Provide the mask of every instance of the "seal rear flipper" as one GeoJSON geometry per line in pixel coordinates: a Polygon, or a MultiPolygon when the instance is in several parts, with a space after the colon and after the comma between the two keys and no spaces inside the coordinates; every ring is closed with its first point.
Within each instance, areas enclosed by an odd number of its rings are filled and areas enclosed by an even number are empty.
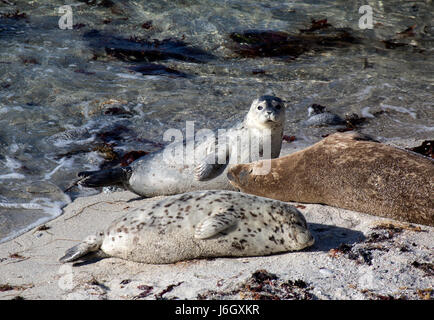
{"type": "Polygon", "coordinates": [[[220,212],[213,215],[204,219],[199,223],[195,229],[195,238],[200,239],[206,239],[212,237],[222,231],[223,231],[236,224],[238,218],[231,213],[233,212],[225,211],[224,212],[220,212]]]}
{"type": "Polygon", "coordinates": [[[99,250],[101,246],[103,233],[101,234],[87,237],[84,241],[71,248],[66,251],[64,256],[59,259],[59,262],[65,263],[75,261],[84,256],[90,253],[95,252],[99,250]]]}
{"type": "Polygon", "coordinates": [[[81,179],[78,184],[85,187],[100,187],[116,185],[122,185],[125,183],[127,183],[131,175],[132,171],[131,167],[120,167],[122,168],[117,168],[101,170],[97,171],[89,171],[79,172],[78,175],[81,179]]]}
{"type": "Polygon", "coordinates": [[[74,261],[87,254],[91,252],[87,250],[87,246],[82,243],[79,244],[71,248],[66,251],[64,256],[59,259],[59,262],[63,263],[70,262],[74,261]]]}

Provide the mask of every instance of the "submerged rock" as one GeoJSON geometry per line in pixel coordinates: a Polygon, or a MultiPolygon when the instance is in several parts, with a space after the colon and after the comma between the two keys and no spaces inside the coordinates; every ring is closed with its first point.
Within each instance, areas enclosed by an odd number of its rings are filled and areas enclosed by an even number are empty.
{"type": "Polygon", "coordinates": [[[168,39],[158,40],[156,39],[150,40],[133,37],[127,39],[103,34],[96,30],[93,30],[84,34],[84,37],[96,51],[103,51],[108,55],[123,61],[132,62],[149,62],[166,60],[171,59],[196,63],[203,63],[213,59],[213,56],[202,49],[190,45],[180,40],[174,39],[168,39]]]}
{"type": "Polygon", "coordinates": [[[228,44],[229,48],[239,55],[245,57],[274,57],[285,56],[296,57],[310,50],[321,50],[339,47],[344,47],[358,42],[357,38],[351,35],[349,31],[342,29],[333,29],[323,33],[306,32],[304,29],[301,33],[294,35],[281,31],[265,30],[248,30],[240,32],[232,32],[229,36],[232,41],[228,44]]]}
{"type": "Polygon", "coordinates": [[[150,63],[145,63],[147,64],[143,64],[135,66],[129,67],[130,70],[138,72],[144,75],[162,75],[182,77],[186,77],[188,76],[184,73],[179,71],[162,65],[150,63]]]}

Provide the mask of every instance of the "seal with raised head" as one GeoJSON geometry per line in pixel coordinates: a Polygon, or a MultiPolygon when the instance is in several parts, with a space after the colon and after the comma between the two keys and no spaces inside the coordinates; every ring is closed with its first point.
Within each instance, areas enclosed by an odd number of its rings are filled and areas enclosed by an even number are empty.
{"type": "Polygon", "coordinates": [[[255,172],[262,166],[261,161],[249,164],[242,164],[231,167],[228,172],[228,178],[234,186],[244,192],[279,200],[323,204],[409,222],[434,226],[434,203],[433,199],[434,181],[434,161],[421,155],[374,141],[368,137],[357,133],[335,133],[308,148],[271,161],[271,168],[269,174],[256,176],[255,172]]]}
{"type": "Polygon", "coordinates": [[[198,191],[171,196],[155,202],[150,202],[141,208],[133,210],[116,220],[104,231],[88,237],[82,242],[66,251],[60,262],[69,262],[77,260],[92,252],[98,252],[100,256],[111,256],[133,261],[154,264],[161,264],[206,257],[223,257],[260,256],[303,249],[313,244],[314,240],[308,228],[305,218],[295,207],[283,202],[226,190],[211,190],[209,191],[198,191]]]}
{"type": "Polygon", "coordinates": [[[78,174],[81,179],[78,184],[87,187],[98,187],[114,185],[121,185],[137,194],[148,197],[160,195],[169,195],[198,190],[234,190],[226,176],[228,164],[237,163],[247,163],[264,158],[275,158],[279,156],[281,148],[285,115],[285,107],[283,102],[280,98],[273,96],[264,96],[254,100],[244,121],[227,130],[223,136],[195,137],[194,156],[193,161],[183,161],[183,153],[169,151],[188,145],[189,141],[173,143],[161,150],[144,156],[133,162],[129,167],[115,168],[106,170],[82,172],[78,174]],[[256,144],[259,155],[255,158],[255,152],[251,152],[251,147],[256,144]],[[270,152],[264,152],[264,145],[270,148],[270,152]],[[198,140],[203,141],[197,144],[198,140]]]}

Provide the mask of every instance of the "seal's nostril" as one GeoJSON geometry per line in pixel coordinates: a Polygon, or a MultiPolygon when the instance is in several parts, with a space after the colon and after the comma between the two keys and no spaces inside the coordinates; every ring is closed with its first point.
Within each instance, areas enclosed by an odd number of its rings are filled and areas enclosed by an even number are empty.
{"type": "Polygon", "coordinates": [[[235,180],[234,177],[231,172],[228,171],[227,173],[227,177],[230,181],[234,181],[235,180]]]}

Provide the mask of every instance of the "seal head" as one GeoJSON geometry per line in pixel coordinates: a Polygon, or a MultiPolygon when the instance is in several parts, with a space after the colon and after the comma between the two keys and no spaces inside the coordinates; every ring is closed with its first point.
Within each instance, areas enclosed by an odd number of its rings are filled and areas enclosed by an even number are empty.
{"type": "Polygon", "coordinates": [[[267,128],[274,128],[281,127],[285,119],[285,114],[284,110],[285,106],[283,101],[277,97],[268,95],[264,95],[253,101],[250,108],[249,112],[246,118],[246,125],[252,128],[262,129],[267,128]]]}

